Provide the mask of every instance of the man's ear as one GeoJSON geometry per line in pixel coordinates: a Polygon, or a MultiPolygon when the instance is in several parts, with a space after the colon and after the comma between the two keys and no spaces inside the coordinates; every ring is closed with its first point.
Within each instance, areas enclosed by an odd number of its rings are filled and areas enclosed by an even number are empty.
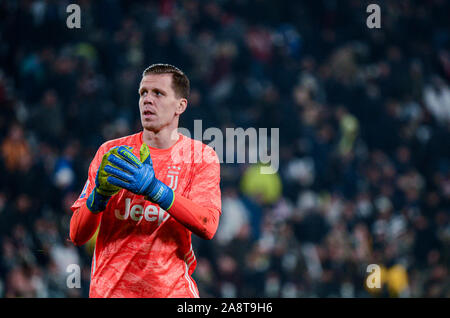
{"type": "Polygon", "coordinates": [[[187,99],[183,98],[182,97],[179,101],[179,102],[176,109],[176,115],[180,115],[186,110],[187,106],[187,99]]]}

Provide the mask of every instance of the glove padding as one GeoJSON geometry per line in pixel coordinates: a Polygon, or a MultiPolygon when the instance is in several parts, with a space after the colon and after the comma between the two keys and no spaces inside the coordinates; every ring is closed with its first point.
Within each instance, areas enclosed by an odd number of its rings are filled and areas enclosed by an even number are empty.
{"type": "Polygon", "coordinates": [[[124,147],[118,150],[116,154],[112,154],[108,160],[112,165],[107,164],[104,169],[108,175],[107,181],[111,184],[128,190],[139,195],[143,195],[149,200],[160,205],[165,210],[169,209],[173,203],[174,197],[173,190],[156,178],[148,146],[144,143],[140,149],[140,159],[135,156],[128,148],[124,147]]]}
{"type": "Polygon", "coordinates": [[[113,155],[117,155],[119,150],[122,148],[129,149],[133,149],[128,146],[117,146],[112,148],[106,153],[103,156],[99,169],[98,169],[95,181],[95,186],[93,190],[88,198],[86,203],[88,208],[93,212],[99,212],[104,210],[110,198],[114,195],[118,193],[121,189],[120,187],[109,183],[107,179],[109,175],[104,169],[107,164],[113,165],[108,159],[113,155]]]}
{"type": "Polygon", "coordinates": [[[112,155],[118,155],[118,151],[124,148],[129,149],[127,150],[132,150],[132,148],[128,146],[118,146],[111,148],[109,152],[108,152],[103,156],[102,161],[98,170],[96,178],[96,186],[99,193],[105,196],[112,196],[118,193],[121,189],[120,187],[109,183],[107,179],[110,175],[104,169],[107,164],[109,164],[118,169],[118,167],[111,163],[109,159],[112,155]]]}

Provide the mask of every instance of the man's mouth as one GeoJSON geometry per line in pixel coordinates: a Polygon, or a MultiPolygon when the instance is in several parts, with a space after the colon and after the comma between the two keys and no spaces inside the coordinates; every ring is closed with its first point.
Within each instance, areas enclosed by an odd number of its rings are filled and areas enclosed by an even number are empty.
{"type": "Polygon", "coordinates": [[[157,113],[151,110],[144,110],[142,113],[144,117],[149,117],[157,115],[155,114],[157,113]]]}

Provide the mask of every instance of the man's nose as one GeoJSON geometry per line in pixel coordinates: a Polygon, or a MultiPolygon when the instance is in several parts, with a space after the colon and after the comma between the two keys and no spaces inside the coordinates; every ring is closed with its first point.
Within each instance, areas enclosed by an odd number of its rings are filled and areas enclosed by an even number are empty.
{"type": "Polygon", "coordinates": [[[153,105],[154,103],[153,98],[149,95],[145,96],[143,99],[143,103],[144,105],[148,104],[153,105]]]}

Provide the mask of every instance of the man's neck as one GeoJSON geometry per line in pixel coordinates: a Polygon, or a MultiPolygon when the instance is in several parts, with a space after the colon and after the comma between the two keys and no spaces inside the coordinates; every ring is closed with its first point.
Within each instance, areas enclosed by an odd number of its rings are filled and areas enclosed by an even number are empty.
{"type": "Polygon", "coordinates": [[[154,132],[149,130],[143,129],[143,142],[149,146],[155,148],[162,149],[166,149],[171,147],[178,141],[179,137],[177,130],[170,130],[164,129],[158,132],[154,132]]]}

